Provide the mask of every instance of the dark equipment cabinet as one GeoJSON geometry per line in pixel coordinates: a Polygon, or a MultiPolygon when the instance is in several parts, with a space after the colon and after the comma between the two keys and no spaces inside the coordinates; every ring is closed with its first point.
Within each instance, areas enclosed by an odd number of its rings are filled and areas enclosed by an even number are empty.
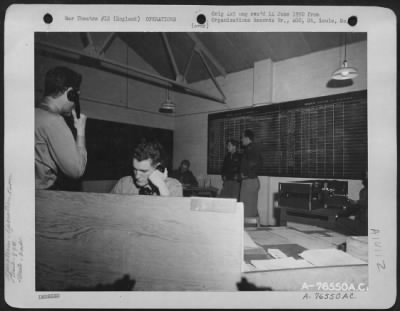
{"type": "Polygon", "coordinates": [[[342,207],[347,205],[348,201],[347,195],[348,193],[348,185],[347,181],[327,180],[309,180],[307,181],[300,181],[279,183],[279,206],[311,211],[316,209],[332,207],[342,207]]]}
{"type": "Polygon", "coordinates": [[[294,207],[305,210],[310,210],[318,208],[320,203],[313,199],[312,194],[312,183],[279,183],[279,206],[294,207]],[[315,206],[317,202],[318,207],[315,206]]]}

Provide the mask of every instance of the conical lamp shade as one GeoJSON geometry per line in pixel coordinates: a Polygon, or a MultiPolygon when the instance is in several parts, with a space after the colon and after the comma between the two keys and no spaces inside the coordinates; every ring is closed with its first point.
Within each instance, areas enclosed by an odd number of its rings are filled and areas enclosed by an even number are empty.
{"type": "Polygon", "coordinates": [[[167,90],[167,96],[166,100],[162,103],[160,109],[159,107],[159,112],[164,113],[173,113],[175,110],[175,104],[169,97],[169,90],[167,90]]]}
{"type": "Polygon", "coordinates": [[[358,76],[358,72],[356,68],[352,67],[348,67],[348,65],[346,59],[343,63],[343,65],[332,74],[332,79],[337,80],[345,80],[352,79],[358,76]]]}

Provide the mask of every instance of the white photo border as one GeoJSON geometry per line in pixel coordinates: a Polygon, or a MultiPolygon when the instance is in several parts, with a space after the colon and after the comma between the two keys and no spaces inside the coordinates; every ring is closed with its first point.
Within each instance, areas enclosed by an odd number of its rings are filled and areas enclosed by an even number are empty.
{"type": "Polygon", "coordinates": [[[95,308],[273,308],[387,308],[394,304],[396,297],[396,244],[397,217],[396,213],[397,159],[396,127],[396,18],[392,10],[377,7],[297,6],[257,6],[256,10],[281,10],[286,12],[301,11],[312,11],[324,16],[339,19],[357,15],[358,23],[353,27],[345,23],[311,25],[307,24],[219,23],[207,23],[207,28],[196,26],[196,16],[201,13],[210,18],[213,11],[226,11],[248,12],[255,8],[250,6],[231,6],[169,5],[163,6],[139,5],[27,5],[11,5],[6,12],[5,25],[4,65],[5,89],[5,167],[4,175],[5,211],[5,252],[23,250],[15,263],[21,270],[21,275],[14,278],[5,277],[5,299],[8,304],[15,307],[60,308],[70,307],[95,308]],[[358,292],[354,300],[303,300],[304,292],[130,292],[65,292],[55,293],[55,299],[40,299],[41,292],[35,291],[35,232],[34,139],[33,131],[34,125],[34,32],[96,32],[160,31],[171,32],[188,31],[249,32],[253,31],[284,32],[316,31],[323,32],[367,32],[368,60],[368,99],[369,219],[369,291],[358,292]],[[140,23],[103,23],[99,20],[91,22],[72,22],[65,19],[66,15],[75,16],[133,15],[142,17],[140,23]],[[154,16],[156,12],[162,12],[163,16],[176,16],[176,22],[146,22],[146,16],[154,16]],[[49,12],[53,17],[53,23],[45,24],[42,17],[49,12]]]}

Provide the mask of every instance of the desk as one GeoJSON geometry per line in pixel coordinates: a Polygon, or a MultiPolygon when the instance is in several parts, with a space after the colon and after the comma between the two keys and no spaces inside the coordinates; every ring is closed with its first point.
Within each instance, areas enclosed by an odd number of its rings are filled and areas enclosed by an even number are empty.
{"type": "Polygon", "coordinates": [[[236,291],[236,282],[240,279],[243,256],[243,204],[231,199],[168,197],[51,191],[37,191],[35,201],[36,242],[35,247],[36,263],[36,290],[55,291],[65,290],[84,291],[107,287],[111,290],[162,291],[236,291]]]}
{"type": "Polygon", "coordinates": [[[334,228],[336,223],[336,219],[335,217],[338,212],[342,210],[341,208],[334,207],[315,209],[310,211],[305,209],[282,206],[280,208],[280,226],[285,226],[288,220],[290,220],[302,223],[321,226],[329,228],[334,228]]]}
{"type": "MultiPolygon", "coordinates": [[[[337,282],[357,285],[362,283],[368,286],[368,264],[363,265],[301,268],[271,271],[241,273],[249,282],[259,287],[268,287],[275,291],[277,290],[288,291],[303,291],[302,286],[306,283],[315,285],[319,282],[335,283],[337,282]]],[[[288,222],[287,227],[277,227],[253,229],[247,229],[247,232],[256,244],[265,248],[276,248],[280,249],[289,256],[296,258],[296,255],[306,249],[321,249],[334,248],[346,241],[347,236],[329,230],[314,226],[292,223],[288,222]]],[[[244,256],[244,260],[258,259],[267,259],[267,255],[264,254],[264,258],[262,252],[245,247],[244,256]]],[[[317,288],[309,288],[310,291],[317,291],[317,288]]]]}
{"type": "Polygon", "coordinates": [[[186,197],[194,196],[205,197],[216,197],[218,192],[218,188],[212,187],[213,186],[207,187],[201,187],[189,186],[185,186],[187,187],[183,187],[183,196],[186,197]]]}
{"type": "MultiPolygon", "coordinates": [[[[120,280],[125,282],[124,290],[147,291],[235,291],[242,276],[258,287],[270,287],[274,290],[300,290],[303,283],[329,282],[368,283],[368,266],[329,267],[243,273],[241,269],[243,261],[267,254],[258,252],[243,243],[243,204],[231,199],[161,197],[53,191],[37,191],[35,201],[36,242],[35,247],[36,291],[87,291],[101,286],[120,291],[120,280]]],[[[249,236],[258,244],[255,248],[261,249],[272,246],[292,252],[294,256],[305,249],[335,248],[346,240],[346,236],[326,229],[288,222],[286,227],[248,229],[249,236]]]]}

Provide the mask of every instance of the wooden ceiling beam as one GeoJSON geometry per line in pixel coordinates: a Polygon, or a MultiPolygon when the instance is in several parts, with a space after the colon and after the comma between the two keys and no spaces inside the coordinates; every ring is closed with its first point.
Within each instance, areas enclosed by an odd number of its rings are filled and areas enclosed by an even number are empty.
{"type": "Polygon", "coordinates": [[[201,50],[197,49],[196,50],[199,55],[211,78],[216,87],[224,99],[225,101],[226,99],[226,97],[223,91],[218,82],[214,76],[211,69],[207,63],[207,62],[201,50]]]}
{"type": "Polygon", "coordinates": [[[85,33],[88,40],[89,45],[94,45],[92,37],[90,33],[88,32],[85,33]]]}
{"type": "Polygon", "coordinates": [[[166,33],[161,33],[162,37],[163,40],[167,50],[170,61],[171,61],[174,72],[175,73],[176,81],[182,81],[183,79],[182,75],[180,74],[179,69],[176,62],[175,58],[172,52],[172,50],[167,37],[166,33]]]}
{"type": "Polygon", "coordinates": [[[111,70],[115,73],[141,80],[147,83],[156,85],[165,88],[173,88],[174,91],[214,101],[226,105],[225,98],[220,98],[203,92],[188,85],[150,72],[109,59],[95,55],[90,55],[84,52],[45,42],[36,41],[35,48],[52,54],[74,59],[79,61],[82,57],[96,62],[90,62],[97,67],[95,68],[106,70],[111,70]]]}
{"type": "Polygon", "coordinates": [[[84,35],[84,40],[88,42],[83,42],[84,46],[87,43],[83,50],[88,54],[91,55],[98,55],[98,53],[95,46],[91,35],[89,32],[85,32],[84,35]]]}
{"type": "Polygon", "coordinates": [[[108,49],[108,48],[111,44],[115,37],[115,32],[111,32],[113,33],[110,33],[108,37],[104,40],[103,44],[98,53],[100,54],[98,55],[101,55],[105,53],[106,49],[108,49]]]}
{"type": "Polygon", "coordinates": [[[205,46],[197,36],[195,33],[189,33],[188,31],[187,35],[193,40],[197,47],[197,48],[201,50],[202,52],[211,62],[224,77],[226,76],[226,71],[224,67],[220,64],[214,56],[205,46]]]}
{"type": "Polygon", "coordinates": [[[183,72],[183,77],[184,81],[186,81],[186,77],[188,73],[190,67],[194,54],[195,50],[195,46],[194,46],[191,51],[191,53],[187,62],[185,66],[184,73],[183,72]]]}

